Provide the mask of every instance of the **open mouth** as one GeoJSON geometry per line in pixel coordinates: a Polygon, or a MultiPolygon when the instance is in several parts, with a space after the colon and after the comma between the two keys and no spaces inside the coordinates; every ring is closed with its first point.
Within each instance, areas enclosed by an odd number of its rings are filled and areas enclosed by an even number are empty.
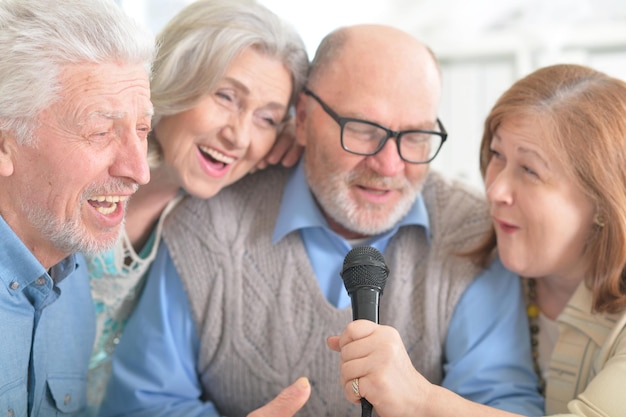
{"type": "Polygon", "coordinates": [[[128,200],[128,196],[112,196],[97,196],[89,199],[89,204],[93,206],[98,212],[104,215],[108,215],[114,213],[117,209],[119,204],[124,202],[128,200]]]}
{"type": "Polygon", "coordinates": [[[213,148],[210,148],[205,146],[199,145],[198,147],[201,153],[205,158],[207,160],[213,164],[222,167],[222,168],[233,163],[235,160],[235,158],[226,155],[220,152],[213,148]]]}
{"type": "Polygon", "coordinates": [[[362,190],[375,195],[383,195],[389,192],[391,190],[386,189],[370,188],[371,187],[361,186],[362,185],[358,186],[362,190]]]}

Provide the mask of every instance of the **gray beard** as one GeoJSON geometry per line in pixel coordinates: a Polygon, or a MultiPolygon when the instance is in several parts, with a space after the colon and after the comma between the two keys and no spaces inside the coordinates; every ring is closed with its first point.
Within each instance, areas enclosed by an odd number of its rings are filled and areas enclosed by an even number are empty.
{"type": "MultiPolygon", "coordinates": [[[[80,220],[80,216],[77,216],[69,222],[63,223],[49,211],[40,206],[28,206],[26,212],[26,216],[28,220],[47,240],[53,244],[55,248],[65,253],[69,254],[81,252],[88,256],[92,256],[100,252],[110,249],[120,238],[120,233],[116,237],[105,240],[101,238],[94,238],[89,234],[80,220]]],[[[123,222],[119,230],[123,230],[123,222]]]]}
{"type": "MultiPolygon", "coordinates": [[[[348,184],[352,183],[354,178],[363,175],[357,172],[352,172],[343,178],[336,175],[329,176],[323,181],[315,181],[305,170],[309,185],[315,197],[325,213],[344,228],[362,235],[371,236],[377,235],[392,229],[411,209],[421,189],[423,181],[416,185],[414,185],[405,180],[402,186],[405,192],[402,198],[385,217],[376,216],[381,208],[375,204],[358,204],[348,197],[348,184]]],[[[383,185],[392,181],[381,176],[378,180],[378,184],[383,185]]]]}

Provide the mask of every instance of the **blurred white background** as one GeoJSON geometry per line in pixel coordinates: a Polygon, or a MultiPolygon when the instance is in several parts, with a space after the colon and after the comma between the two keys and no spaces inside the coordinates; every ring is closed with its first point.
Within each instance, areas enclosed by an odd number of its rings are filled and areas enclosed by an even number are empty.
{"type": "MultiPolygon", "coordinates": [[[[311,58],[319,42],[324,35],[337,27],[357,23],[385,23],[406,30],[431,46],[442,63],[444,87],[440,116],[449,133],[449,139],[433,164],[436,169],[479,188],[482,183],[478,169],[478,150],[484,118],[499,95],[516,80],[539,67],[555,63],[578,63],[590,66],[626,80],[626,0],[344,0],[318,0],[312,3],[295,0],[259,0],[266,6],[293,24],[302,36],[311,58]]],[[[117,0],[127,11],[156,33],[160,30],[168,19],[192,0],[117,0]]]]}

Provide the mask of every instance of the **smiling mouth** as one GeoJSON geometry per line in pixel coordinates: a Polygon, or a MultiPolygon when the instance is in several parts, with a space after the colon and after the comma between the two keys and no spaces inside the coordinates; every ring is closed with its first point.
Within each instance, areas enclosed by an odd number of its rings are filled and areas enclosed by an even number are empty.
{"type": "Polygon", "coordinates": [[[97,196],[89,199],[88,202],[100,213],[104,215],[108,215],[116,211],[119,204],[124,202],[128,200],[128,196],[110,196],[97,196]]]}
{"type": "Polygon", "coordinates": [[[200,145],[198,147],[201,153],[208,159],[212,162],[217,163],[221,163],[226,166],[232,164],[235,160],[235,158],[226,155],[212,148],[207,147],[200,145]]]}

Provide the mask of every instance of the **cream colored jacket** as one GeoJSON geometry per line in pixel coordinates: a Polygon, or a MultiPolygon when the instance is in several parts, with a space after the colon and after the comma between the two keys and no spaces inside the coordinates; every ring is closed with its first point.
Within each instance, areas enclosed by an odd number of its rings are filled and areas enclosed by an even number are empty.
{"type": "Polygon", "coordinates": [[[619,314],[591,314],[592,296],[590,290],[582,283],[557,321],[559,326],[560,335],[551,359],[546,392],[546,414],[564,417],[626,417],[626,311],[619,314]]]}

